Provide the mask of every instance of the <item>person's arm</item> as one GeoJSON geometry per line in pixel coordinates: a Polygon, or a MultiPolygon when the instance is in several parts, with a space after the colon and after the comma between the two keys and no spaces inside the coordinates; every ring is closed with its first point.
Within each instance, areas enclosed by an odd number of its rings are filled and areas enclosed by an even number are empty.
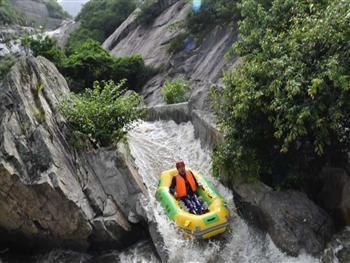
{"type": "Polygon", "coordinates": [[[188,171],[192,174],[192,175],[194,179],[196,186],[199,187],[199,185],[196,178],[191,170],[188,171]]]}
{"type": "Polygon", "coordinates": [[[176,182],[175,177],[173,177],[171,185],[169,189],[169,192],[173,195],[174,195],[176,186],[176,182]]]}
{"type": "Polygon", "coordinates": [[[197,188],[200,187],[203,191],[204,189],[203,185],[199,185],[196,178],[191,170],[189,170],[191,173],[195,181],[197,188]]]}

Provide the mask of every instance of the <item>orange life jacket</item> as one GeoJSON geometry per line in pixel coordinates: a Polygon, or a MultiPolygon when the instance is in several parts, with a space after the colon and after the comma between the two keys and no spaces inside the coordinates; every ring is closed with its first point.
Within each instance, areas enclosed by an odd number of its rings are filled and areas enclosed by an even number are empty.
{"type": "MultiPolygon", "coordinates": [[[[181,198],[186,196],[187,194],[186,184],[185,180],[180,174],[176,175],[176,189],[177,197],[181,198]]],[[[197,188],[196,182],[192,172],[188,171],[186,171],[185,177],[190,187],[193,192],[196,192],[197,188]]]]}

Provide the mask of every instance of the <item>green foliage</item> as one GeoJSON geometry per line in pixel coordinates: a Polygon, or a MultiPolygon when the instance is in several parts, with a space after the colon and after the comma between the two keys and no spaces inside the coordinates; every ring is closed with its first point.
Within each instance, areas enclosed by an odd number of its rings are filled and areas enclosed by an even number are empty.
{"type": "Polygon", "coordinates": [[[39,35],[35,38],[28,36],[26,36],[21,39],[21,42],[23,46],[32,50],[34,56],[42,56],[53,62],[58,68],[62,68],[65,59],[65,55],[63,51],[58,47],[57,42],[53,39],[47,36],[45,37],[41,35],[39,35]]]}
{"type": "Polygon", "coordinates": [[[81,43],[89,39],[93,39],[101,43],[113,33],[121,23],[125,21],[126,19],[136,7],[135,0],[91,0],[85,4],[76,19],[76,20],[80,22],[81,24],[80,28],[72,33],[68,41],[67,47],[69,51],[76,47],[81,43]]]}
{"type": "Polygon", "coordinates": [[[146,0],[142,2],[140,6],[141,11],[138,16],[138,20],[140,24],[147,26],[151,25],[154,21],[156,17],[160,14],[160,9],[158,4],[157,1],[153,0],[146,0]]]}
{"type": "Polygon", "coordinates": [[[68,18],[71,16],[65,11],[64,10],[60,4],[58,4],[56,0],[45,0],[43,1],[46,6],[50,17],[54,18],[63,19],[68,18]]]}
{"type": "Polygon", "coordinates": [[[75,132],[79,132],[98,142],[102,146],[106,146],[121,140],[128,130],[132,127],[132,123],[143,116],[144,110],[139,106],[142,101],[141,96],[135,93],[128,96],[123,96],[124,92],[124,81],[116,84],[112,81],[106,82],[95,82],[93,89],[89,89],[78,95],[72,93],[61,102],[60,107],[61,112],[67,119],[69,123],[75,132]]]}
{"type": "Polygon", "coordinates": [[[98,42],[89,39],[78,47],[74,49],[73,53],[66,60],[63,70],[64,75],[68,77],[72,91],[80,91],[85,88],[92,86],[94,81],[111,80],[118,82],[126,78],[128,87],[135,90],[139,90],[151,72],[145,65],[142,57],[137,55],[129,57],[116,58],[110,55],[110,53],[102,48],[98,42]]]}
{"type": "Polygon", "coordinates": [[[16,60],[15,59],[12,55],[5,55],[7,56],[0,57],[0,81],[5,77],[10,70],[13,65],[14,65],[16,60]]]}
{"type": "Polygon", "coordinates": [[[292,171],[319,168],[325,164],[338,165],[344,161],[349,150],[350,112],[350,26],[350,2],[338,0],[306,1],[300,0],[275,0],[271,3],[254,0],[242,0],[241,11],[243,18],[239,25],[240,33],[239,40],[234,46],[234,53],[242,57],[244,62],[235,72],[227,73],[224,78],[225,88],[222,92],[215,91],[213,96],[221,102],[215,104],[219,122],[225,134],[225,142],[215,154],[216,167],[224,167],[228,176],[259,177],[273,185],[280,184],[292,171]]]}
{"type": "Polygon", "coordinates": [[[227,24],[236,20],[239,13],[237,9],[237,1],[231,0],[202,0],[201,6],[199,10],[192,10],[186,20],[187,27],[187,31],[194,34],[203,34],[208,31],[212,29],[213,27],[218,25],[223,26],[227,24]]]}
{"type": "Polygon", "coordinates": [[[184,49],[185,47],[185,41],[189,36],[190,35],[186,32],[185,32],[177,35],[177,36],[170,40],[170,41],[167,48],[168,53],[175,53],[180,51],[184,49]]]}
{"type": "Polygon", "coordinates": [[[66,45],[66,49],[65,50],[68,55],[73,53],[73,49],[78,49],[84,42],[90,39],[100,42],[101,42],[105,39],[104,34],[101,30],[96,30],[98,29],[92,30],[88,29],[82,26],[81,26],[71,34],[66,45]]]}
{"type": "Polygon", "coordinates": [[[108,51],[104,50],[98,42],[90,39],[82,43],[74,48],[67,58],[62,50],[58,47],[56,41],[48,37],[37,36],[37,39],[27,36],[22,39],[22,45],[32,50],[34,56],[42,56],[52,61],[63,74],[70,84],[71,90],[76,91],[80,91],[93,86],[94,81],[111,80],[118,82],[125,78],[128,87],[135,90],[140,90],[144,83],[153,72],[150,68],[146,67],[141,56],[137,55],[129,57],[124,57],[116,58],[110,55],[108,51]]]}
{"type": "Polygon", "coordinates": [[[188,100],[188,92],[190,88],[190,82],[182,79],[176,79],[178,80],[168,81],[166,82],[164,87],[162,88],[161,92],[167,104],[179,103],[184,102],[188,100]]]}
{"type": "Polygon", "coordinates": [[[10,0],[1,0],[0,3],[0,25],[15,24],[25,25],[24,20],[25,19],[21,15],[14,7],[10,0]]]}

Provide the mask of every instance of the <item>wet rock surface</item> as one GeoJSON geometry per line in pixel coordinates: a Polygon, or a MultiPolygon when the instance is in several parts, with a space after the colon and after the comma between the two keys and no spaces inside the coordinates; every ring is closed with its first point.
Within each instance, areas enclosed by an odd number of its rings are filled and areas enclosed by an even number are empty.
{"type": "Polygon", "coordinates": [[[315,199],[319,205],[325,209],[334,219],[338,227],[341,227],[346,225],[350,225],[350,177],[348,173],[344,170],[339,168],[325,167],[317,177],[313,186],[315,193],[314,192],[315,199]]]}
{"type": "Polygon", "coordinates": [[[133,171],[125,149],[102,149],[96,152],[77,151],[70,146],[66,138],[69,130],[65,121],[57,110],[59,99],[69,91],[66,82],[52,63],[43,58],[28,57],[20,60],[1,84],[0,89],[0,239],[0,249],[31,251],[38,249],[43,250],[56,247],[83,250],[90,248],[126,247],[145,233],[138,226],[128,221],[128,213],[136,213],[135,207],[137,196],[143,193],[142,185],[133,171]]]}
{"type": "Polygon", "coordinates": [[[273,190],[260,182],[255,184],[238,184],[234,186],[234,191],[236,199],[236,204],[239,210],[240,215],[250,223],[257,226],[268,233],[278,248],[287,253],[293,256],[297,256],[301,251],[305,251],[309,254],[318,255],[322,252],[326,244],[331,238],[334,232],[334,225],[332,220],[328,214],[309,200],[305,194],[295,191],[290,190],[282,192],[273,191],[273,190]]]}

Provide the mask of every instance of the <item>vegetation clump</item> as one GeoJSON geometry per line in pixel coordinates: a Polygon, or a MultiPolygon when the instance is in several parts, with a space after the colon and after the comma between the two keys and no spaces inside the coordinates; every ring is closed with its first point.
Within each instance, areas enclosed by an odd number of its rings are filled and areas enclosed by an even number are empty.
{"type": "Polygon", "coordinates": [[[138,19],[139,23],[145,26],[148,26],[152,24],[156,18],[160,13],[160,8],[158,3],[154,0],[145,0],[139,5],[141,10],[141,11],[138,15],[138,19]]]}
{"type": "Polygon", "coordinates": [[[104,81],[100,82],[95,82],[92,89],[88,89],[79,94],[72,93],[61,101],[60,110],[67,119],[73,130],[85,135],[93,141],[95,141],[102,146],[107,146],[120,141],[132,126],[132,123],[140,118],[144,115],[144,111],[140,105],[142,101],[142,97],[136,93],[132,93],[131,95],[125,96],[125,80],[117,84],[112,81],[104,81]]]}
{"type": "Polygon", "coordinates": [[[28,53],[30,49],[31,51],[35,57],[38,56],[42,56],[53,62],[58,68],[62,68],[64,61],[66,58],[65,54],[57,44],[57,41],[47,36],[45,37],[41,35],[37,35],[35,38],[28,35],[26,35],[21,39],[21,43],[27,50],[28,53]]]}
{"type": "Polygon", "coordinates": [[[167,81],[161,91],[162,94],[167,104],[171,104],[184,102],[188,100],[189,91],[190,87],[190,82],[182,79],[176,79],[178,80],[167,81]]]}
{"type": "Polygon", "coordinates": [[[121,23],[125,21],[130,14],[136,9],[136,0],[89,0],[83,7],[76,19],[81,24],[80,28],[72,33],[68,41],[67,48],[69,52],[80,45],[80,43],[84,42],[88,39],[92,39],[100,43],[101,43],[111,35],[118,27],[121,23]]]}
{"type": "Polygon", "coordinates": [[[5,77],[10,70],[11,68],[15,63],[15,57],[11,55],[5,55],[7,56],[0,57],[0,81],[5,77]]]}
{"type": "MultiPolygon", "coordinates": [[[[274,0],[269,4],[256,0],[243,0],[240,6],[243,19],[239,24],[240,35],[231,52],[241,57],[244,62],[233,72],[229,72],[224,76],[225,89],[221,92],[216,92],[214,96],[221,103],[214,103],[221,128],[225,135],[225,141],[215,155],[215,167],[223,167],[226,174],[232,178],[240,177],[247,178],[260,178],[274,186],[282,184],[293,174],[303,174],[299,171],[316,171],[324,165],[344,165],[347,161],[347,153],[350,149],[350,65],[349,61],[350,21],[350,2],[338,0],[308,1],[299,0],[287,1],[274,0]]],[[[300,181],[298,177],[293,181],[300,181]]]]}
{"type": "Polygon", "coordinates": [[[107,51],[103,49],[99,43],[91,39],[84,42],[79,46],[73,49],[72,53],[66,57],[65,53],[57,46],[57,42],[48,37],[27,37],[22,39],[23,44],[32,50],[34,56],[42,56],[53,62],[63,74],[69,83],[71,90],[78,92],[93,86],[94,81],[112,80],[116,83],[126,78],[126,84],[130,89],[139,90],[147,79],[153,74],[153,70],[145,66],[143,58],[138,55],[127,57],[121,57],[115,58],[107,51]]]}
{"type": "Polygon", "coordinates": [[[201,5],[197,8],[193,8],[186,20],[186,26],[188,32],[196,35],[201,35],[209,31],[214,27],[218,25],[224,26],[231,22],[235,21],[238,17],[239,12],[237,6],[238,1],[232,0],[202,0],[201,5]]]}

